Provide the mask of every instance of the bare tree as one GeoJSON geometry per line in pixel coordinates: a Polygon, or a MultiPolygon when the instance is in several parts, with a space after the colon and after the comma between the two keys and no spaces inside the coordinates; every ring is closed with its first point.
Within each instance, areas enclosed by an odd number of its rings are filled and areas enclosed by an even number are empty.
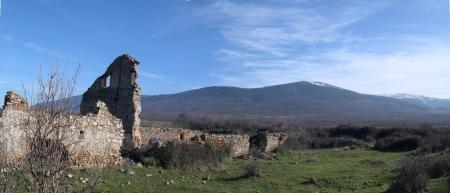
{"type": "Polygon", "coordinates": [[[22,170],[25,176],[33,186],[31,191],[43,193],[52,192],[52,193],[80,191],[87,191],[92,188],[96,181],[85,184],[82,188],[75,179],[67,177],[71,169],[69,161],[70,151],[77,147],[78,139],[78,131],[82,130],[79,123],[79,116],[75,115],[71,108],[70,98],[73,94],[75,89],[77,77],[79,72],[78,68],[74,76],[69,79],[65,79],[63,74],[56,70],[51,72],[46,76],[39,76],[37,89],[25,90],[27,100],[31,106],[24,115],[23,121],[20,126],[25,136],[27,144],[26,155],[23,159],[23,166],[22,170]]]}

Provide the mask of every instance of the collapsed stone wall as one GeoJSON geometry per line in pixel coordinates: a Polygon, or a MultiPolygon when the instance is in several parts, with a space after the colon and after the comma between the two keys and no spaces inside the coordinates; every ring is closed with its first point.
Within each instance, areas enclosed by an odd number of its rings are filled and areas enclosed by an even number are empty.
{"type": "Polygon", "coordinates": [[[76,143],[74,148],[71,151],[71,155],[70,160],[73,165],[79,167],[90,167],[99,166],[118,165],[122,163],[121,149],[124,137],[122,121],[111,114],[108,109],[105,103],[98,101],[96,105],[98,109],[96,112],[88,113],[87,115],[79,117],[78,120],[81,129],[76,131],[78,139],[78,143],[76,143]]]}
{"type": "Polygon", "coordinates": [[[8,160],[17,160],[21,158],[26,152],[26,141],[24,132],[21,128],[21,123],[26,115],[26,111],[28,107],[27,102],[13,91],[8,91],[4,98],[4,104],[2,108],[1,120],[0,125],[0,130],[1,150],[8,155],[8,160]]]}
{"type": "Polygon", "coordinates": [[[249,154],[251,147],[257,147],[260,151],[268,153],[272,152],[285,142],[286,138],[286,134],[282,133],[260,132],[254,136],[250,136],[246,134],[216,134],[180,128],[143,128],[141,133],[143,141],[147,141],[148,144],[154,144],[159,143],[158,146],[162,146],[168,142],[179,142],[183,143],[198,142],[210,143],[214,146],[219,147],[225,145],[229,145],[231,148],[233,157],[237,157],[249,154]]]}
{"type": "Polygon", "coordinates": [[[263,151],[267,152],[271,152],[275,150],[286,141],[287,137],[285,133],[269,133],[266,137],[267,141],[265,150],[263,151]]]}
{"type": "MultiPolygon", "coordinates": [[[[122,160],[120,149],[124,138],[121,120],[113,116],[109,111],[107,107],[104,103],[100,101],[96,103],[96,110],[84,116],[72,116],[75,121],[73,126],[67,127],[66,134],[68,137],[67,141],[63,142],[69,152],[69,160],[72,166],[77,167],[94,167],[121,164],[122,160]]],[[[19,162],[27,154],[28,146],[25,131],[22,124],[26,119],[32,118],[30,112],[31,110],[20,96],[13,92],[8,92],[6,96],[0,121],[0,137],[3,153],[8,156],[7,159],[12,162],[19,162]]]]}
{"type": "Polygon", "coordinates": [[[134,149],[140,147],[140,120],[139,116],[141,112],[141,106],[140,95],[141,89],[137,82],[138,69],[137,67],[139,63],[137,60],[126,54],[119,57],[113,61],[104,74],[97,78],[90,88],[83,94],[82,101],[80,108],[81,114],[85,115],[91,112],[95,111],[95,106],[98,100],[105,103],[112,115],[122,120],[125,139],[123,142],[123,147],[134,149]]]}
{"type": "Polygon", "coordinates": [[[158,146],[162,146],[168,142],[172,142],[189,143],[193,142],[208,143],[216,147],[221,147],[226,145],[231,148],[231,156],[236,157],[242,156],[248,154],[249,150],[249,136],[244,134],[243,135],[233,134],[217,134],[207,133],[199,131],[180,128],[143,128],[142,135],[142,139],[146,141],[149,144],[154,144],[158,143],[158,146]]]}
{"type": "Polygon", "coordinates": [[[256,135],[252,136],[250,139],[250,147],[254,149],[258,149],[260,152],[264,152],[269,153],[267,152],[272,152],[279,147],[286,141],[287,137],[285,133],[273,133],[266,130],[260,130],[262,131],[258,131],[256,135]]]}

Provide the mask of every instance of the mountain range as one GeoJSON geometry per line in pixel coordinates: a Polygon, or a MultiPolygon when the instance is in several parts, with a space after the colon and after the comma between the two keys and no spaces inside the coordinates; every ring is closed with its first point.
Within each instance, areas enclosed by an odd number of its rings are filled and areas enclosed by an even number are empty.
{"type": "MultiPolygon", "coordinates": [[[[400,120],[441,121],[450,121],[450,100],[404,94],[400,94],[383,96],[363,94],[331,85],[326,83],[301,81],[293,83],[257,88],[244,88],[219,86],[207,87],[174,94],[156,95],[152,96],[146,95],[141,96],[142,106],[142,117],[158,115],[176,115],[180,114],[201,115],[222,115],[268,117],[283,117],[296,118],[304,120],[347,120],[396,121],[400,120]]],[[[74,96],[73,101],[75,107],[81,102],[81,96],[74,96]]]]}

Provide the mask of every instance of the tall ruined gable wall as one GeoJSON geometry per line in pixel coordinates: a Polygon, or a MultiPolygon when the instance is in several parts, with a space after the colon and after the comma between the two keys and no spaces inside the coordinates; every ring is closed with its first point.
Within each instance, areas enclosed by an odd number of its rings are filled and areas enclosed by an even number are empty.
{"type": "Polygon", "coordinates": [[[140,125],[140,120],[139,116],[141,112],[141,107],[140,94],[141,88],[137,83],[138,61],[128,55],[123,55],[114,60],[113,62],[108,68],[106,72],[96,80],[93,84],[83,95],[80,112],[83,116],[95,110],[95,104],[97,101],[101,101],[105,103],[112,114],[122,120],[125,139],[122,146],[129,148],[137,148],[140,144],[140,135],[139,131],[140,125]]]}

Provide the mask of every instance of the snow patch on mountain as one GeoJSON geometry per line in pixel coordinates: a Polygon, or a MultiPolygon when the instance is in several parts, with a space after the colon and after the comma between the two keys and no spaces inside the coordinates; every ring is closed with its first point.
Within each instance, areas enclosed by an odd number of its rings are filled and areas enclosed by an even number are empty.
{"type": "Polygon", "coordinates": [[[394,94],[392,95],[382,95],[384,96],[401,100],[411,102],[417,103],[433,108],[450,108],[450,99],[442,99],[429,97],[417,95],[407,94],[394,94]]]}
{"type": "Polygon", "coordinates": [[[342,89],[340,88],[323,82],[315,81],[305,81],[308,83],[318,86],[326,87],[335,88],[342,89]]]}

